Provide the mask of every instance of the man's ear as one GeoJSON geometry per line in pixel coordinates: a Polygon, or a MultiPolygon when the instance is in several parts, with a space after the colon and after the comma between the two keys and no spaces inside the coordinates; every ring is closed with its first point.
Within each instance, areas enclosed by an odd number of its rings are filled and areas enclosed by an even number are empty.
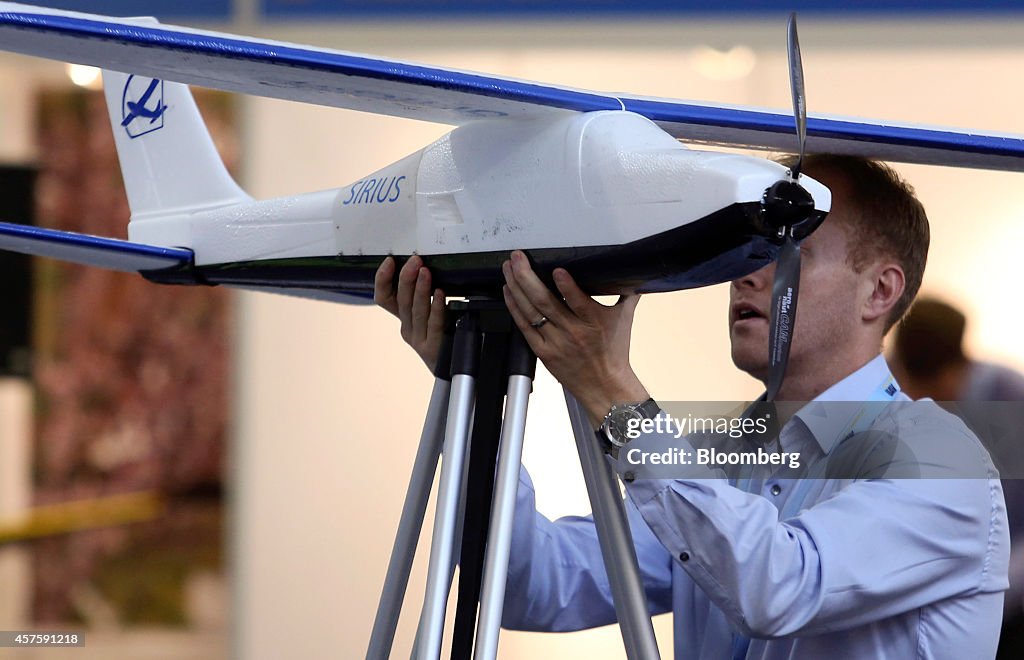
{"type": "Polygon", "coordinates": [[[862,316],[865,321],[871,322],[887,318],[891,310],[901,298],[906,286],[905,275],[902,268],[898,264],[891,262],[879,262],[865,271],[867,294],[862,310],[862,316]]]}

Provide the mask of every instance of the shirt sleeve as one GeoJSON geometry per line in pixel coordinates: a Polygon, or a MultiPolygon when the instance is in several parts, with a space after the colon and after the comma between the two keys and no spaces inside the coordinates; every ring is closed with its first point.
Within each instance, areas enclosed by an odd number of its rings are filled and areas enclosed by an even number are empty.
{"type": "MultiPolygon", "coordinates": [[[[559,632],[584,629],[613,623],[617,620],[609,583],[592,517],[566,517],[551,521],[536,511],[534,487],[524,468],[520,473],[502,625],[510,629],[559,632]]],[[[669,556],[631,502],[627,500],[625,505],[647,599],[652,615],[671,611],[672,567],[669,556]]]]}
{"type": "MultiPolygon", "coordinates": [[[[997,478],[921,478],[853,480],[839,491],[786,520],[779,520],[779,511],[767,498],[732,487],[724,478],[710,478],[721,472],[694,467],[692,479],[639,479],[627,485],[627,492],[655,534],[693,580],[742,632],[753,637],[812,635],[859,626],[959,595],[1005,589],[1009,547],[1001,488],[997,478]]],[[[918,429],[922,439],[950,431],[937,428],[918,429]]],[[[942,477],[942,466],[931,466],[929,476],[942,477]]],[[[962,474],[951,468],[949,475],[962,474]]]]}

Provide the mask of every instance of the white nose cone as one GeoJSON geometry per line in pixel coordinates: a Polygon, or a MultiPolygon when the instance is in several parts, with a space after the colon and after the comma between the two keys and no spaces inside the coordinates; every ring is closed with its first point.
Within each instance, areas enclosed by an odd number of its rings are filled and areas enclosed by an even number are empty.
{"type": "MultiPolygon", "coordinates": [[[[633,213],[622,218],[624,222],[643,223],[649,234],[672,229],[706,217],[735,204],[759,203],[766,189],[787,175],[787,169],[780,164],[758,157],[688,149],[647,119],[628,112],[605,112],[587,114],[581,137],[579,158],[582,194],[587,205],[596,208],[630,209],[633,213]]],[[[826,187],[806,176],[799,181],[814,197],[816,210],[829,211],[832,194],[826,187]]]]}

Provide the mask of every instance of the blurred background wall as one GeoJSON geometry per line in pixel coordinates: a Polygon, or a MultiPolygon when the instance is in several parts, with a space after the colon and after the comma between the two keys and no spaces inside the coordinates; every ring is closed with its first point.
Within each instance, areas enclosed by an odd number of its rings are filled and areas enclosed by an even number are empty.
{"type": "MultiPolygon", "coordinates": [[[[358,657],[364,654],[432,379],[400,338],[396,320],[376,308],[344,307],[259,294],[232,294],[230,441],[227,464],[232,655],[243,658],[358,657]]],[[[548,14],[537,17],[368,17],[319,19],[301,12],[282,14],[285,3],[240,3],[224,18],[204,16],[175,20],[289,40],[594,89],[784,108],[790,104],[785,51],[785,13],[594,16],[589,20],[548,14]]],[[[1024,16],[977,14],[851,15],[813,12],[800,17],[809,111],[1024,133],[1018,73],[1024,64],[1024,16]]],[[[971,318],[968,341],[973,353],[1024,368],[1024,350],[1018,339],[1024,312],[1016,302],[1019,246],[1024,244],[1024,175],[897,165],[917,188],[932,220],[933,244],[923,289],[959,304],[971,318]]],[[[447,127],[257,98],[238,99],[241,183],[258,198],[344,185],[429,143],[447,127]]],[[[732,400],[759,395],[759,385],[730,365],[726,329],[726,285],[697,291],[649,296],[640,303],[634,332],[633,365],[658,399],[732,400]]],[[[531,403],[525,460],[537,484],[540,508],[551,517],[589,510],[557,384],[541,376],[531,403]]],[[[31,98],[42,87],[69,86],[61,67],[22,58],[0,58],[0,158],[33,159],[31,98]]],[[[502,633],[501,658],[624,657],[617,628],[564,635],[502,633]]],[[[426,550],[421,546],[396,644],[396,658],[408,654],[422,597],[426,550]]],[[[656,625],[665,656],[671,656],[671,620],[660,616],[656,625]]]]}

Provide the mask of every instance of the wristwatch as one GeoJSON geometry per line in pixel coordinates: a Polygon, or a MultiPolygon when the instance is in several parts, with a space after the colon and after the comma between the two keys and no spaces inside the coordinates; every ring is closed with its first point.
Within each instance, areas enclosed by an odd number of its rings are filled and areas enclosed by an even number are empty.
{"type": "Polygon", "coordinates": [[[640,435],[640,425],[644,419],[654,419],[662,410],[652,397],[643,402],[638,403],[614,404],[605,416],[597,432],[598,437],[606,452],[615,452],[640,435]]]}

